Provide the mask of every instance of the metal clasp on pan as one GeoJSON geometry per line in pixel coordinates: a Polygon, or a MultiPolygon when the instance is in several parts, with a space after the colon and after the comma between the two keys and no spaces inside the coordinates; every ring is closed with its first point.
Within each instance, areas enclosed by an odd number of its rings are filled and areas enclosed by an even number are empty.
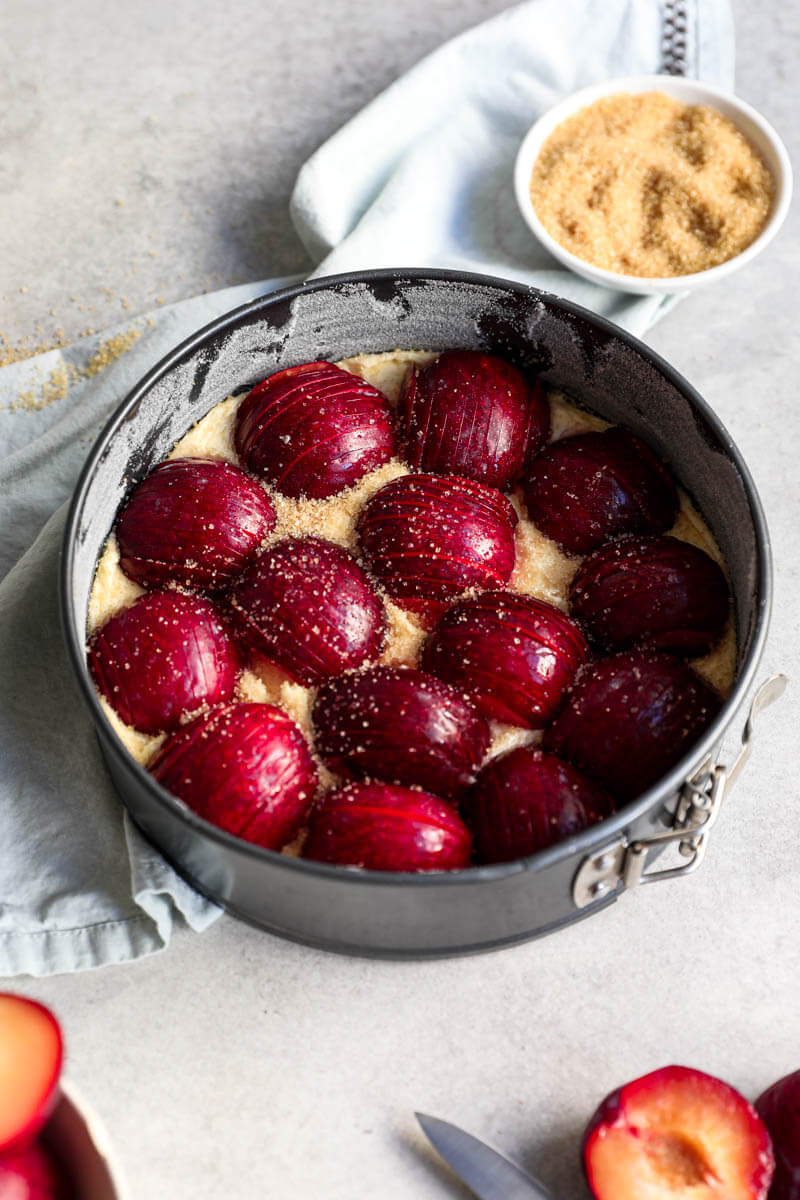
{"type": "Polygon", "coordinates": [[[575,876],[572,892],[576,907],[584,908],[595,902],[606,899],[615,892],[692,873],[702,864],[710,833],[719,816],[724,798],[751,754],[754,723],[758,713],[782,695],[787,682],[787,677],[779,673],[762,684],[754,696],[743,733],[741,747],[733,764],[729,768],[707,758],[682,788],[674,817],[673,828],[633,842],[624,835],[584,860],[575,876]],[[676,842],[680,855],[688,860],[684,865],[646,871],[648,852],[676,842]]]}

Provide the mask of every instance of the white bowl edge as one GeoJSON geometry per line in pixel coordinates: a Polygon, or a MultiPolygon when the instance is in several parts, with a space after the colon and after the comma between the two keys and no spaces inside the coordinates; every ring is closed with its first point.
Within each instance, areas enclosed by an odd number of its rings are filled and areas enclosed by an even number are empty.
{"type": "Polygon", "coordinates": [[[674,294],[709,284],[739,269],[761,252],[778,232],[788,212],[793,186],[791,162],[783,142],[772,126],[756,109],[732,94],[700,81],[678,76],[646,75],[614,79],[584,88],[570,95],[543,114],[529,129],[517,154],[514,170],[514,189],[521,215],[540,242],[557,260],[588,280],[618,290],[641,294],[674,294]],[[704,271],[673,277],[646,277],[625,275],[598,267],[574,255],[553,238],[541,223],[530,200],[529,185],[534,164],[543,143],[562,121],[598,99],[620,92],[636,92],[658,90],[690,104],[710,104],[733,122],[761,153],[774,178],[775,190],[771,212],[765,227],[754,241],[736,256],[704,271]]]}

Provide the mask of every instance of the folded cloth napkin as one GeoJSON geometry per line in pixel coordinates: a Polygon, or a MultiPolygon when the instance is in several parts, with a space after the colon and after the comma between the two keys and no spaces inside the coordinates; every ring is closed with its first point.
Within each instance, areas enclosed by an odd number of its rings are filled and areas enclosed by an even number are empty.
{"type": "MultiPolygon", "coordinates": [[[[165,947],[177,923],[204,930],[221,912],[178,877],[128,820],[107,776],[91,726],[70,675],[57,614],[57,563],[66,502],[94,436],[137,379],[181,339],[221,313],[286,281],[272,280],[189,300],[80,344],[0,369],[0,680],[0,975],[41,975],[124,961],[165,947]]],[[[321,274],[379,266],[453,267],[521,279],[569,297],[640,333],[658,318],[670,300],[614,294],[577,280],[540,251],[515,210],[510,181],[514,153],[527,127],[549,105],[580,86],[614,76],[671,70],[730,87],[733,58],[732,26],[727,0],[529,0],[444,45],[386,91],[315,153],[300,173],[292,200],[294,222],[321,274]]]]}
{"type": "Polygon", "coordinates": [[[727,0],[535,0],[512,9],[448,42],[397,81],[316,151],[301,170],[290,204],[294,223],[311,256],[320,261],[315,276],[371,267],[418,266],[464,269],[527,282],[580,303],[640,335],[676,302],[677,296],[636,296],[592,285],[558,264],[534,238],[517,209],[511,180],[515,156],[525,132],[542,113],[574,90],[615,77],[664,72],[681,73],[730,90],[733,84],[733,24],[727,0]]]}

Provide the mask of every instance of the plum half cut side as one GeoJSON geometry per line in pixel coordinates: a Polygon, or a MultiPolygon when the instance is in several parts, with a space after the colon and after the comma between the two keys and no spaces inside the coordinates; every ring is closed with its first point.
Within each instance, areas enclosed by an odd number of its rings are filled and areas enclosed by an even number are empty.
{"type": "Polygon", "coordinates": [[[10,993],[0,993],[0,1154],[23,1149],[32,1142],[52,1112],[58,1096],[58,1086],[64,1053],[62,1033],[57,1018],[44,1006],[29,998],[10,993]]]}
{"type": "Polygon", "coordinates": [[[697,1200],[766,1200],[773,1169],[773,1157],[769,1134],[752,1105],[725,1081],[684,1066],[667,1066],[628,1083],[605,1098],[588,1124],[583,1143],[583,1162],[588,1183],[596,1200],[640,1200],[644,1196],[669,1200],[686,1196],[697,1200]]]}
{"type": "Polygon", "coordinates": [[[326,794],[313,813],[303,851],[303,857],[318,861],[371,870],[412,872],[459,869],[470,865],[472,836],[456,811],[437,796],[415,789],[379,782],[360,783],[352,782],[326,794]]]}
{"type": "Polygon", "coordinates": [[[286,538],[261,554],[234,587],[230,596],[231,608],[249,646],[308,687],[378,658],[384,641],[386,625],[383,605],[370,579],[349,552],[341,546],[319,538],[286,538]]]}
{"type": "Polygon", "coordinates": [[[127,576],[144,586],[178,585],[199,590],[216,590],[223,587],[241,573],[277,520],[273,506],[263,487],[234,465],[220,460],[183,458],[162,462],[135,488],[117,520],[116,531],[122,569],[127,576]]]}
{"type": "Polygon", "coordinates": [[[520,370],[497,356],[473,350],[448,350],[422,368],[411,366],[397,411],[403,434],[402,455],[414,468],[427,472],[460,475],[503,490],[520,475],[527,455],[533,458],[547,441],[550,429],[550,407],[541,384],[529,381],[520,370]]]}
{"type": "Polygon", "coordinates": [[[317,694],[312,713],[316,749],[332,769],[408,786],[417,786],[447,799],[454,799],[472,783],[490,743],[490,730],[484,718],[460,693],[436,677],[412,668],[377,665],[357,674],[344,675],[325,684],[317,694]]]}
{"type": "Polygon", "coordinates": [[[627,537],[603,546],[583,561],[571,584],[569,595],[570,613],[580,621],[591,642],[602,652],[622,650],[638,644],[688,656],[700,656],[711,650],[722,634],[730,611],[727,581],[720,567],[708,554],[694,545],[670,536],[652,537],[627,537]]]}
{"type": "Polygon", "coordinates": [[[674,523],[679,507],[678,493],[670,471],[645,442],[626,428],[616,426],[602,431],[572,435],[552,443],[527,467],[523,481],[523,493],[529,517],[540,530],[571,554],[586,555],[607,541],[628,534],[657,534],[665,532],[674,523]]]}
{"type": "Polygon", "coordinates": [[[211,709],[169,736],[148,768],[159,783],[200,816],[231,834],[269,849],[279,850],[294,838],[304,822],[316,790],[319,775],[302,731],[281,708],[261,703],[234,703],[211,709]]]}
{"type": "Polygon", "coordinates": [[[461,593],[471,588],[488,589],[505,588],[515,565],[514,532],[518,518],[510,501],[497,490],[459,476],[418,473],[397,478],[375,493],[362,510],[357,527],[362,555],[369,570],[398,605],[419,615],[424,622],[430,623],[461,593]]]}
{"type": "Polygon", "coordinates": [[[462,801],[462,815],[473,833],[475,860],[480,863],[505,862],[530,855],[582,831],[613,813],[614,803],[607,791],[570,764],[537,748],[525,746],[514,749],[490,761],[483,769],[462,801]]]}
{"type": "Polygon", "coordinates": [[[279,371],[257,385],[248,393],[237,411],[234,433],[235,448],[243,464],[255,475],[271,483],[276,490],[289,497],[326,498],[353,485],[366,474],[389,461],[395,451],[393,418],[385,395],[365,380],[329,362],[321,361],[302,364],[279,371]]]}
{"type": "Polygon", "coordinates": [[[587,653],[587,644],[578,625],[554,606],[533,597],[507,592],[488,592],[459,602],[444,613],[423,647],[421,666],[467,694],[486,718],[534,729],[542,728],[555,717],[567,689],[587,653]]]}

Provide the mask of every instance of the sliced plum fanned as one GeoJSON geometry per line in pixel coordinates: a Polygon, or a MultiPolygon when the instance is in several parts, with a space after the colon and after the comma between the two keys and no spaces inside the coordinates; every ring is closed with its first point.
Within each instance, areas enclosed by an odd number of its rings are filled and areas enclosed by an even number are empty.
{"type": "Polygon", "coordinates": [[[458,595],[469,588],[503,588],[512,574],[515,561],[514,531],[518,518],[511,503],[498,490],[461,477],[421,473],[397,478],[377,491],[363,508],[358,524],[361,552],[369,569],[397,604],[417,614],[429,623],[458,595]]]}
{"type": "Polygon", "coordinates": [[[122,571],[142,586],[165,586],[171,584],[202,590],[220,590],[242,572],[276,522],[274,507],[263,487],[234,465],[220,460],[186,458],[169,460],[160,464],[134,489],[118,519],[116,529],[122,571]]]}
{"type": "Polygon", "coordinates": [[[380,654],[386,632],[383,605],[366,573],[343,547],[320,538],[305,537],[282,540],[259,556],[232,589],[230,605],[248,645],[306,685],[312,685],[373,660],[380,654]]]}
{"type": "Polygon", "coordinates": [[[389,461],[395,450],[393,420],[385,395],[357,376],[327,361],[304,363],[278,372],[254,387],[238,407],[234,435],[236,451],[247,470],[270,483],[279,492],[289,497],[327,498],[351,486],[369,472],[389,461]]]}
{"type": "Polygon", "coordinates": [[[504,489],[519,476],[527,457],[533,458],[547,441],[550,428],[550,406],[540,383],[529,381],[520,370],[496,356],[472,350],[448,350],[421,369],[412,364],[399,405],[398,416],[403,435],[402,455],[410,465],[425,472],[460,475],[497,488],[504,489]]]}
{"type": "Polygon", "coordinates": [[[438,797],[420,790],[381,782],[347,784],[325,795],[313,813],[303,851],[303,857],[323,862],[371,870],[412,872],[459,869],[470,865],[472,836],[454,808],[438,797]]]}

